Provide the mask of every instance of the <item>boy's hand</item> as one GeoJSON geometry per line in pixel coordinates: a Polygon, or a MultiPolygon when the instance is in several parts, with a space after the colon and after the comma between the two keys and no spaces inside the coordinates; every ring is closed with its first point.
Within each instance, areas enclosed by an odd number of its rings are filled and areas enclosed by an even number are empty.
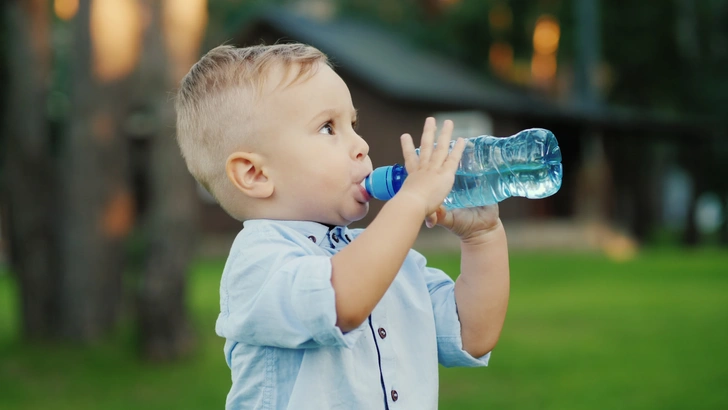
{"type": "Polygon", "coordinates": [[[426,226],[431,227],[438,225],[443,226],[459,237],[463,242],[474,241],[496,229],[500,224],[498,203],[486,206],[470,208],[447,210],[441,206],[433,213],[426,218],[426,226]]]}
{"type": "Polygon", "coordinates": [[[406,169],[408,174],[407,178],[397,195],[401,197],[407,196],[421,203],[426,216],[436,212],[452,188],[456,171],[458,167],[465,145],[464,140],[459,139],[450,153],[449,146],[453,129],[453,121],[446,120],[438,138],[436,147],[434,146],[436,125],[433,117],[426,120],[421,141],[419,156],[417,155],[412,138],[409,134],[402,135],[401,140],[406,169]]]}

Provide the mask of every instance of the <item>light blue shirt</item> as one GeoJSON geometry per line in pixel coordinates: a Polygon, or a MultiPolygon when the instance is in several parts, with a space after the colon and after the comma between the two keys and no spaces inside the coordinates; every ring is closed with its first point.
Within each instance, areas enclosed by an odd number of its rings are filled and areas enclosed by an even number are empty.
{"type": "Polygon", "coordinates": [[[330,258],[342,249],[362,231],[339,227],[330,228],[316,222],[258,220],[249,220],[234,242],[221,279],[221,310],[216,326],[216,333],[225,338],[225,357],[232,374],[232,386],[227,398],[226,409],[390,409],[436,409],[438,401],[438,361],[445,366],[486,366],[490,354],[476,359],[462,349],[461,331],[454,296],[454,282],[444,272],[426,266],[426,259],[415,251],[410,251],[393,283],[365,322],[356,329],[344,334],[336,325],[335,299],[331,279],[332,266],[330,258]]]}

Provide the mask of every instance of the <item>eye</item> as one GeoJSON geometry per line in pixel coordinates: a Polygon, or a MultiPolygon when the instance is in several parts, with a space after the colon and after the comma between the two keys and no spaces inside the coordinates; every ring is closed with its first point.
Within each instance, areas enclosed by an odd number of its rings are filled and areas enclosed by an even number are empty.
{"type": "Polygon", "coordinates": [[[352,129],[357,130],[359,124],[358,120],[354,120],[351,125],[352,127],[352,129]]]}
{"type": "Polygon", "coordinates": [[[320,128],[319,133],[324,134],[330,135],[334,135],[334,131],[332,122],[328,121],[320,128]]]}

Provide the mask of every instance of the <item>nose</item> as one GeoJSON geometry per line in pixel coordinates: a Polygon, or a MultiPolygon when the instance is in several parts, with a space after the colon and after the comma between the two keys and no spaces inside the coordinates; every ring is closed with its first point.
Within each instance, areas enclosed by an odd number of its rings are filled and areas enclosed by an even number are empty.
{"type": "Polygon", "coordinates": [[[356,133],[354,148],[354,159],[361,160],[367,157],[369,151],[369,147],[366,141],[360,136],[356,133]]]}

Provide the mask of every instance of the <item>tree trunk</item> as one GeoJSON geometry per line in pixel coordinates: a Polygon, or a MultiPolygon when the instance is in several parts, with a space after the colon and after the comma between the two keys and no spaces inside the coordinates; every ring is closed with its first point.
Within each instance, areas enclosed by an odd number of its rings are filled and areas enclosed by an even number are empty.
{"type": "Polygon", "coordinates": [[[92,63],[90,27],[90,2],[82,1],[74,21],[71,49],[70,91],[71,113],[61,149],[61,238],[62,256],[61,265],[63,273],[59,288],[61,337],[82,342],[91,342],[105,335],[117,322],[121,306],[123,262],[123,242],[132,222],[133,203],[128,185],[126,145],[119,132],[120,115],[124,113],[119,84],[104,85],[95,79],[92,72],[92,63]]]}
{"type": "Polygon", "coordinates": [[[150,200],[145,228],[149,246],[144,270],[138,295],[138,324],[142,356],[148,359],[158,361],[167,361],[183,356],[191,351],[194,345],[194,339],[185,304],[186,298],[186,274],[193,254],[197,211],[194,183],[187,170],[176,143],[174,133],[175,114],[169,94],[175,87],[171,74],[169,58],[164,46],[162,28],[162,2],[150,0],[145,4],[149,7],[150,23],[145,36],[141,75],[142,88],[145,92],[142,105],[151,119],[149,176],[150,200]]]}
{"type": "Polygon", "coordinates": [[[5,177],[3,182],[7,221],[6,226],[10,248],[10,265],[19,282],[23,334],[26,339],[35,340],[51,338],[55,332],[54,327],[58,305],[55,296],[55,284],[58,277],[58,251],[54,229],[56,217],[56,183],[49,134],[49,129],[45,114],[50,52],[49,43],[49,16],[45,0],[9,1],[4,11],[6,36],[13,41],[7,41],[8,82],[5,124],[6,128],[4,146],[5,177]]]}

